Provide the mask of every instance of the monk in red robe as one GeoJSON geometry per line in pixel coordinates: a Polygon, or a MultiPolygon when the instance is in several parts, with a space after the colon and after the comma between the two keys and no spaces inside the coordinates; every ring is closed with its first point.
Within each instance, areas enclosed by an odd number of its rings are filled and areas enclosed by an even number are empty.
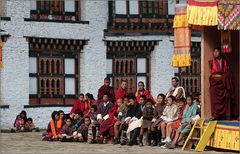
{"type": "Polygon", "coordinates": [[[125,80],[121,80],[121,84],[118,90],[116,91],[115,96],[115,100],[118,100],[120,98],[124,99],[124,97],[128,95],[127,85],[127,81],[125,80]]]}
{"type": "Polygon", "coordinates": [[[211,75],[209,79],[210,85],[211,104],[212,118],[209,120],[221,120],[225,119],[230,120],[232,117],[231,108],[234,96],[233,95],[234,93],[233,88],[234,90],[232,79],[232,75],[230,71],[229,70],[229,66],[227,60],[222,57],[221,54],[221,49],[219,48],[215,48],[213,54],[214,59],[209,61],[210,68],[211,72],[211,75]]]}
{"type": "Polygon", "coordinates": [[[75,101],[73,106],[70,112],[71,115],[75,113],[75,111],[79,109],[80,110],[83,112],[85,107],[84,104],[85,106],[84,98],[84,94],[80,93],[82,94],[79,94],[79,96],[77,100],[75,101]]]}
{"type": "Polygon", "coordinates": [[[98,96],[98,101],[96,102],[101,102],[103,98],[103,95],[106,93],[110,94],[109,95],[109,102],[110,100],[113,104],[115,99],[114,91],[113,87],[110,86],[110,78],[106,77],[104,80],[104,85],[99,88],[97,98],[98,96]]]}
{"type": "Polygon", "coordinates": [[[150,99],[154,101],[154,100],[149,90],[145,90],[144,87],[144,83],[141,81],[139,81],[138,84],[138,89],[135,94],[135,96],[138,103],[140,99],[141,94],[142,95],[143,95],[147,98],[145,99],[150,99]]]}

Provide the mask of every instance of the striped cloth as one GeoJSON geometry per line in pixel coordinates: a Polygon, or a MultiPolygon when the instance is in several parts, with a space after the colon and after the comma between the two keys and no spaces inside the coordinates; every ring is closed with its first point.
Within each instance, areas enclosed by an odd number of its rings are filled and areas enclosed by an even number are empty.
{"type": "Polygon", "coordinates": [[[190,45],[191,35],[191,31],[189,25],[187,21],[187,5],[185,4],[176,4],[175,10],[174,25],[174,52],[172,60],[172,66],[175,67],[183,67],[190,66],[191,64],[190,45]]]}

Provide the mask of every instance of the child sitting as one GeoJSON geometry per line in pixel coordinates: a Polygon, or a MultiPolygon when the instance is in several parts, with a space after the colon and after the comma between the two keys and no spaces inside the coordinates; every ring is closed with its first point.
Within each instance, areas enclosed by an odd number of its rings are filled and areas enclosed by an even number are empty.
{"type": "Polygon", "coordinates": [[[159,145],[160,147],[161,131],[160,122],[163,120],[159,117],[161,117],[166,106],[165,101],[165,95],[163,94],[159,94],[157,97],[157,98],[154,111],[154,117],[152,121],[153,122],[151,128],[152,142],[152,146],[156,146],[159,145]]]}
{"type": "Polygon", "coordinates": [[[120,106],[118,110],[119,112],[117,118],[117,120],[114,125],[114,144],[119,144],[120,142],[120,138],[119,140],[120,134],[120,133],[122,129],[123,124],[126,117],[127,111],[128,100],[127,95],[124,99],[124,102],[120,97],[117,101],[117,104],[121,105],[120,106]]]}
{"type": "Polygon", "coordinates": [[[140,130],[139,143],[140,146],[143,146],[143,135],[146,130],[147,132],[147,141],[148,145],[151,145],[150,141],[151,141],[150,137],[151,129],[152,120],[154,116],[154,110],[152,106],[152,101],[153,100],[150,99],[146,100],[146,102],[145,106],[143,110],[143,122],[140,130]]]}
{"type": "Polygon", "coordinates": [[[26,123],[24,127],[24,131],[29,132],[38,131],[38,130],[35,126],[33,122],[32,118],[28,118],[26,123]]]}
{"type": "Polygon", "coordinates": [[[89,116],[91,123],[88,130],[88,141],[90,144],[94,144],[97,143],[96,138],[99,131],[99,124],[97,120],[97,107],[96,105],[92,105],[90,110],[92,111],[90,112],[89,116]]]}
{"type": "Polygon", "coordinates": [[[175,97],[173,96],[169,96],[167,100],[168,102],[167,101],[167,106],[165,108],[163,112],[163,115],[161,117],[163,121],[160,123],[162,136],[162,142],[167,142],[165,141],[166,137],[166,125],[169,123],[174,121],[178,119],[178,108],[176,104],[175,103],[175,97]]]}
{"type": "Polygon", "coordinates": [[[60,139],[62,139],[61,131],[62,127],[62,120],[60,119],[60,115],[58,111],[53,111],[51,118],[52,116],[52,120],[49,122],[48,127],[46,132],[42,134],[42,140],[51,141],[56,141],[60,139]]]}
{"type": "Polygon", "coordinates": [[[195,103],[193,103],[193,99],[192,96],[188,96],[187,99],[187,105],[185,109],[184,110],[183,115],[180,126],[178,128],[175,136],[173,141],[170,145],[169,147],[167,144],[167,148],[172,149],[174,149],[179,142],[182,141],[183,137],[187,135],[190,131],[192,126],[192,121],[193,119],[196,115],[198,108],[197,104],[195,103]]]}
{"type": "Polygon", "coordinates": [[[62,131],[62,137],[63,137],[61,141],[64,142],[70,142],[74,141],[74,137],[73,133],[75,130],[75,128],[72,124],[72,119],[70,117],[66,117],[65,122],[67,123],[63,126],[62,131]]]}
{"type": "Polygon", "coordinates": [[[84,120],[84,124],[83,122],[79,128],[78,127],[77,133],[77,137],[75,137],[79,140],[77,141],[83,142],[87,142],[88,138],[88,130],[89,126],[91,123],[90,118],[89,117],[85,117],[84,120]]]}
{"type": "Polygon", "coordinates": [[[16,132],[19,132],[24,130],[24,120],[19,116],[21,115],[17,115],[16,119],[14,123],[14,126],[16,130],[16,132]]]}
{"type": "Polygon", "coordinates": [[[77,109],[74,114],[73,120],[74,118],[73,123],[74,128],[75,126],[76,131],[84,121],[83,118],[83,114],[81,110],[77,109]]]}
{"type": "MultiPolygon", "coordinates": [[[[178,112],[178,118],[177,120],[173,122],[169,122],[166,127],[166,139],[161,143],[166,143],[166,142],[168,143],[172,141],[172,138],[174,138],[174,134],[178,128],[180,126],[183,114],[184,108],[185,110],[186,103],[186,99],[184,98],[179,98],[181,99],[177,100],[178,112]]],[[[160,147],[165,148],[166,148],[167,144],[164,145],[160,147]]]]}

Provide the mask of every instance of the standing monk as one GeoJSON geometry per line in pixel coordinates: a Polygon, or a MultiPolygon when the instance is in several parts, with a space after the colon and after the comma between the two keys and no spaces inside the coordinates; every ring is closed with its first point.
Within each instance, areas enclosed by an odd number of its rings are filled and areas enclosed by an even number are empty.
{"type": "Polygon", "coordinates": [[[98,102],[101,102],[103,98],[103,95],[106,93],[110,94],[109,95],[109,102],[110,100],[113,104],[115,99],[114,91],[113,87],[110,86],[110,78],[106,77],[104,80],[104,85],[99,88],[97,98],[98,96],[98,102]]]}
{"type": "Polygon", "coordinates": [[[179,85],[179,79],[177,77],[173,77],[172,80],[172,86],[167,93],[166,98],[168,98],[168,96],[172,96],[171,95],[175,97],[176,99],[177,100],[181,98],[185,98],[185,91],[183,87],[179,85]]]}
{"type": "Polygon", "coordinates": [[[141,81],[139,81],[138,84],[138,89],[135,94],[135,96],[138,103],[140,99],[141,94],[142,95],[145,95],[146,99],[150,99],[154,101],[154,100],[149,90],[145,90],[144,87],[144,83],[141,81]]]}
{"type": "Polygon", "coordinates": [[[209,79],[210,85],[211,105],[212,116],[211,120],[221,120],[225,119],[230,120],[232,115],[231,112],[231,98],[235,98],[233,96],[233,88],[232,75],[229,70],[229,66],[227,60],[222,57],[221,54],[221,49],[219,48],[215,48],[213,54],[214,59],[209,61],[210,71],[211,69],[211,75],[209,79]]]}
{"type": "Polygon", "coordinates": [[[116,90],[115,96],[115,100],[118,100],[120,98],[124,99],[124,97],[128,95],[127,85],[127,81],[125,80],[121,80],[121,84],[117,91],[116,90]]]}

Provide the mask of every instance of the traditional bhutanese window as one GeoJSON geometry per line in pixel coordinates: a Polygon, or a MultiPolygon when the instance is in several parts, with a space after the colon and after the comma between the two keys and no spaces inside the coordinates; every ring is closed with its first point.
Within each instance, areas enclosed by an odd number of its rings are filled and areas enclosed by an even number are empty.
{"type": "Polygon", "coordinates": [[[84,44],[87,42],[83,40],[65,40],[59,39],[37,38],[29,38],[29,67],[29,100],[30,105],[45,105],[68,104],[73,104],[74,100],[78,95],[79,87],[79,56],[84,44]]]}
{"type": "Polygon", "coordinates": [[[167,0],[157,0],[155,1],[139,1],[140,9],[140,13],[143,14],[154,15],[152,14],[161,15],[167,15],[168,11],[167,10],[168,4],[167,0]]]}
{"type": "Polygon", "coordinates": [[[158,43],[155,41],[108,41],[107,44],[107,76],[110,77],[113,86],[116,91],[118,89],[122,79],[127,80],[128,87],[128,91],[131,92],[135,92],[137,89],[137,82],[142,81],[146,84],[146,88],[150,88],[149,86],[149,82],[150,66],[149,68],[150,53],[154,50],[154,46],[158,43]]]}
{"type": "Polygon", "coordinates": [[[36,19],[61,20],[66,21],[64,20],[78,21],[80,20],[81,12],[80,0],[30,0],[31,18],[36,19]]]}

